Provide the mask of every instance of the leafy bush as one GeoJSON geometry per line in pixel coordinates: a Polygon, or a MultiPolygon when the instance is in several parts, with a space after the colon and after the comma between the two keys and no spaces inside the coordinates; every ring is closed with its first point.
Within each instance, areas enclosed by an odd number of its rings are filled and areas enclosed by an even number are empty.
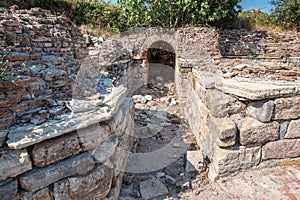
{"type": "Polygon", "coordinates": [[[195,0],[179,0],[175,1],[169,0],[118,0],[118,6],[120,10],[119,20],[123,22],[125,28],[141,26],[151,26],[156,25],[169,28],[180,27],[185,25],[206,24],[210,24],[219,26],[223,26],[235,18],[240,8],[237,4],[242,0],[201,0],[203,1],[195,0]]]}
{"type": "Polygon", "coordinates": [[[9,54],[13,48],[14,47],[10,46],[9,47],[2,49],[0,49],[0,80],[5,80],[3,79],[7,78],[7,74],[6,73],[10,71],[12,67],[12,65],[9,60],[6,60],[6,56],[9,55],[9,54]]]}
{"type": "Polygon", "coordinates": [[[274,7],[275,6],[272,10],[271,17],[274,23],[275,23],[285,28],[294,28],[298,31],[300,31],[300,0],[272,0],[271,3],[274,7]]]}

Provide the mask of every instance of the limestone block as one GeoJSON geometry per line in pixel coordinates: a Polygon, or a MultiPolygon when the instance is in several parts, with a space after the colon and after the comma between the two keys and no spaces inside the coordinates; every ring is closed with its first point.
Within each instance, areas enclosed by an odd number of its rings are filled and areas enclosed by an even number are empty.
{"type": "Polygon", "coordinates": [[[221,147],[229,147],[235,145],[236,140],[237,130],[236,126],[233,120],[228,118],[216,118],[212,117],[210,121],[209,128],[210,134],[215,135],[217,145],[221,147]]]}
{"type": "Polygon", "coordinates": [[[86,176],[74,177],[64,179],[58,182],[54,183],[53,195],[55,199],[66,199],[79,200],[100,199],[104,199],[108,194],[111,188],[113,177],[113,169],[106,166],[102,165],[97,168],[86,176]]]}
{"type": "Polygon", "coordinates": [[[279,139],[279,123],[277,122],[267,123],[263,123],[253,118],[248,117],[243,120],[242,125],[240,129],[240,144],[244,146],[250,145],[261,144],[262,144],[269,141],[273,141],[279,139]]]}
{"type": "Polygon", "coordinates": [[[204,159],[201,151],[199,150],[195,151],[187,151],[186,154],[186,160],[185,171],[188,172],[198,172],[196,171],[203,172],[206,168],[206,162],[205,164],[204,159]]]}
{"type": "Polygon", "coordinates": [[[237,113],[246,107],[245,104],[239,101],[235,98],[231,96],[217,90],[214,90],[210,91],[208,96],[209,108],[212,114],[216,117],[224,117],[229,114],[232,114],[237,113]]]}
{"type": "Polygon", "coordinates": [[[38,191],[34,192],[22,192],[18,194],[18,195],[11,199],[12,200],[52,200],[51,195],[50,197],[49,189],[47,188],[45,188],[38,191]]]}
{"type": "Polygon", "coordinates": [[[79,174],[84,174],[93,169],[95,163],[92,157],[89,153],[84,153],[77,156],[63,161],[59,163],[48,166],[44,168],[38,169],[33,170],[28,173],[21,176],[19,180],[21,187],[25,189],[33,192],[45,187],[61,179],[71,176],[79,174]]]}
{"type": "Polygon", "coordinates": [[[110,137],[111,133],[110,127],[106,124],[101,123],[96,123],[85,128],[77,130],[79,137],[81,143],[82,143],[84,150],[89,150],[89,151],[97,149],[98,146],[102,143],[109,140],[111,136],[110,137]]]}
{"type": "Polygon", "coordinates": [[[14,181],[11,181],[3,185],[0,185],[0,194],[1,200],[9,200],[14,197],[17,193],[18,184],[17,180],[12,180],[14,181]]]}
{"type": "Polygon", "coordinates": [[[261,100],[265,99],[285,96],[297,93],[297,87],[300,87],[296,85],[280,85],[272,83],[273,82],[269,83],[257,81],[251,81],[251,82],[247,79],[242,79],[238,80],[234,79],[223,79],[221,83],[216,85],[216,89],[217,88],[226,93],[235,95],[246,99],[255,100],[261,100]]]}
{"type": "Polygon", "coordinates": [[[18,150],[12,150],[7,147],[4,147],[0,149],[0,181],[1,181],[5,180],[10,177],[14,177],[27,171],[33,168],[32,167],[32,166],[28,153],[26,149],[18,150]]]}
{"type": "Polygon", "coordinates": [[[299,157],[300,155],[300,139],[295,139],[293,140],[281,140],[268,143],[262,147],[262,159],[264,160],[273,159],[290,158],[299,157]]]}
{"type": "Polygon", "coordinates": [[[250,104],[247,108],[247,114],[252,117],[257,119],[260,121],[264,122],[268,122],[271,120],[275,104],[274,101],[266,101],[268,102],[261,101],[263,102],[258,102],[250,104]]]}
{"type": "Polygon", "coordinates": [[[287,132],[285,136],[285,138],[289,139],[300,138],[300,119],[298,120],[294,120],[290,122],[288,127],[287,132]]]}
{"type": "Polygon", "coordinates": [[[151,180],[147,180],[140,183],[140,192],[143,199],[147,200],[152,199],[159,196],[166,195],[168,194],[168,190],[166,186],[163,184],[157,179],[149,179],[151,180]]]}
{"type": "Polygon", "coordinates": [[[94,157],[96,162],[98,163],[102,163],[109,159],[115,152],[115,150],[118,145],[118,138],[112,136],[109,140],[98,145],[97,148],[93,149],[90,149],[89,151],[93,156],[94,157]]]}
{"type": "Polygon", "coordinates": [[[34,147],[32,151],[32,156],[34,165],[38,167],[43,167],[50,164],[63,159],[70,156],[75,155],[81,152],[82,150],[80,146],[78,136],[76,132],[74,132],[57,138],[34,145],[34,147]]]}
{"type": "Polygon", "coordinates": [[[276,120],[281,120],[296,119],[300,117],[300,97],[294,97],[292,98],[284,98],[276,99],[275,102],[275,107],[273,119],[276,120]]]}
{"type": "Polygon", "coordinates": [[[212,170],[209,171],[209,175],[211,179],[215,179],[215,178],[228,175],[243,169],[247,169],[254,166],[258,165],[260,161],[261,157],[261,147],[255,147],[247,148],[243,147],[227,149],[223,149],[215,145],[214,152],[213,151],[214,158],[212,164],[212,170]]]}

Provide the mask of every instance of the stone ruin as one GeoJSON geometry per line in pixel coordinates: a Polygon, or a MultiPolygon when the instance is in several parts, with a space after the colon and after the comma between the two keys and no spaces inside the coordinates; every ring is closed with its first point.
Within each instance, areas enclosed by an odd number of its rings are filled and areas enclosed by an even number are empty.
{"type": "Polygon", "coordinates": [[[0,199],[117,199],[130,150],[135,138],[133,119],[133,102],[130,96],[135,90],[149,82],[151,64],[147,55],[147,50],[161,43],[171,46],[175,57],[174,80],[179,98],[183,105],[183,112],[195,137],[201,153],[205,159],[209,160],[209,178],[213,181],[250,168],[292,164],[298,161],[300,155],[300,34],[293,32],[277,32],[234,30],[221,30],[204,26],[169,30],[161,28],[141,29],[104,40],[82,35],[77,27],[67,19],[52,15],[46,11],[38,8],[27,10],[8,10],[0,8],[0,51],[12,45],[12,50],[4,57],[14,66],[6,80],[0,81],[0,199]]]}

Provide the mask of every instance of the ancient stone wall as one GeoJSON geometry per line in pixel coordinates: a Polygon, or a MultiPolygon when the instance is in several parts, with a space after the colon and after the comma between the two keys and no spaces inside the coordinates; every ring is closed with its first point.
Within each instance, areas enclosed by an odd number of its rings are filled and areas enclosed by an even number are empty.
{"type": "Polygon", "coordinates": [[[300,117],[299,56],[299,33],[282,33],[236,30],[219,30],[209,27],[193,27],[177,30],[168,30],[157,28],[147,30],[96,43],[98,47],[88,49],[89,37],[83,37],[78,28],[66,19],[52,15],[43,10],[35,8],[30,10],[0,10],[0,52],[12,45],[12,50],[4,57],[12,64],[12,70],[6,74],[0,85],[0,196],[4,199],[68,199],[117,198],[129,151],[134,138],[132,101],[127,98],[133,91],[147,82],[149,63],[145,53],[154,42],[164,41],[172,46],[176,54],[175,84],[188,121],[196,137],[203,154],[210,159],[210,175],[213,179],[276,160],[274,163],[287,162],[294,158],[299,158],[299,121],[300,117]],[[252,60],[256,57],[268,57],[264,61],[252,60]],[[229,59],[231,56],[245,56],[242,58],[229,59]]]}
{"type": "Polygon", "coordinates": [[[183,109],[203,154],[211,161],[209,174],[211,179],[227,176],[230,174],[237,173],[241,170],[260,165],[270,166],[290,161],[294,158],[299,158],[300,154],[299,132],[300,104],[300,81],[276,81],[252,79],[240,77],[230,78],[225,78],[217,74],[205,71],[194,70],[186,79],[182,79],[177,71],[177,77],[180,81],[177,84],[178,92],[181,96],[186,106],[183,109]]]}
{"type": "Polygon", "coordinates": [[[95,50],[87,50],[86,38],[82,36],[79,29],[66,19],[54,16],[41,9],[21,10],[13,11],[2,9],[0,14],[1,22],[0,29],[1,53],[7,46],[12,46],[12,50],[5,57],[13,68],[10,72],[6,73],[0,83],[0,195],[2,199],[101,199],[105,198],[116,199],[118,195],[129,152],[133,141],[133,104],[131,100],[126,98],[133,81],[132,76],[131,61],[126,59],[126,55],[121,55],[117,63],[103,63],[99,57],[95,61],[95,50]],[[123,76],[128,70],[129,76],[123,76]]]}

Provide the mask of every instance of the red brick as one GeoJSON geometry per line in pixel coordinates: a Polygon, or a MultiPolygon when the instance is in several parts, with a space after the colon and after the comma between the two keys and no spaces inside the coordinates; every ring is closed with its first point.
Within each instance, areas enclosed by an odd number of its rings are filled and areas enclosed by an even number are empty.
{"type": "Polygon", "coordinates": [[[0,108],[0,118],[4,117],[11,114],[13,112],[9,109],[5,108],[0,108]]]}
{"type": "Polygon", "coordinates": [[[32,92],[31,93],[40,89],[44,86],[44,83],[39,81],[37,82],[33,82],[27,85],[29,86],[27,88],[28,92],[32,92]]]}
{"type": "Polygon", "coordinates": [[[21,99],[19,98],[16,98],[12,99],[4,100],[0,101],[0,107],[10,107],[14,105],[15,105],[21,101],[21,99]]]}
{"type": "Polygon", "coordinates": [[[0,120],[0,129],[2,129],[9,128],[15,121],[16,117],[13,115],[11,115],[5,118],[1,119],[0,120]]]}
{"type": "Polygon", "coordinates": [[[267,143],[267,144],[262,147],[262,159],[264,160],[273,159],[290,158],[299,157],[300,155],[300,139],[293,139],[289,140],[281,140],[267,143]]]}
{"type": "Polygon", "coordinates": [[[8,97],[14,96],[12,97],[21,96],[22,96],[26,94],[26,89],[24,88],[14,88],[5,92],[8,97]]]}
{"type": "Polygon", "coordinates": [[[21,88],[26,86],[30,83],[35,82],[37,81],[37,77],[31,77],[20,81],[12,82],[4,81],[6,82],[0,82],[0,88],[7,88],[5,89],[14,88],[21,88]]]}
{"type": "Polygon", "coordinates": [[[22,103],[20,104],[19,104],[11,109],[15,110],[14,111],[18,114],[26,110],[27,109],[26,104],[22,103]]]}
{"type": "Polygon", "coordinates": [[[33,108],[37,107],[43,104],[43,99],[33,99],[35,100],[28,101],[27,105],[27,109],[29,110],[33,108]]]}

